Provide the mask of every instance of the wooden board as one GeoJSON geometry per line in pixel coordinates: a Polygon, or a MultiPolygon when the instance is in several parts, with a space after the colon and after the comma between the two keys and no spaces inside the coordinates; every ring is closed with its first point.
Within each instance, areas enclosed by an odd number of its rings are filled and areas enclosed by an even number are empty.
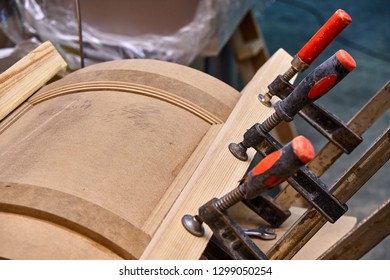
{"type": "MultiPolygon", "coordinates": [[[[196,214],[199,207],[206,202],[214,197],[218,197],[235,188],[245,172],[249,165],[249,161],[245,162],[240,161],[231,155],[227,147],[229,143],[241,141],[243,133],[256,122],[262,122],[275,111],[271,108],[267,108],[257,100],[257,92],[266,91],[266,87],[278,74],[287,71],[292,57],[283,50],[278,50],[257,73],[254,78],[245,88],[242,92],[242,96],[205,156],[166,217],[140,259],[199,259],[212,233],[210,229],[206,228],[205,236],[201,238],[193,236],[185,230],[181,224],[181,217],[186,214],[196,214]]],[[[254,155],[254,150],[250,148],[249,153],[250,160],[254,155]]]]}
{"type": "Polygon", "coordinates": [[[21,104],[56,74],[61,70],[65,69],[67,64],[49,41],[42,44],[0,75],[0,81],[1,85],[0,92],[0,121],[21,104]]]}

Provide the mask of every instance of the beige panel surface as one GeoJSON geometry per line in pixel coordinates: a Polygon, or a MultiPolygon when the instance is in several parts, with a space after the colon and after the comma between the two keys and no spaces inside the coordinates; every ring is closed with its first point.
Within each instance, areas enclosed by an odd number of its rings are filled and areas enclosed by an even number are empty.
{"type": "Polygon", "coordinates": [[[5,212],[19,214],[55,224],[81,234],[125,258],[138,258],[150,238],[187,182],[238,99],[240,94],[230,87],[205,74],[187,67],[165,62],[128,60],[110,62],[85,68],[43,88],[0,123],[0,190],[4,196],[0,198],[0,209],[5,212]],[[100,211],[101,224],[95,225],[90,212],[88,217],[82,216],[84,209],[96,209],[100,211]],[[118,231],[118,237],[100,227],[107,224],[106,228],[118,231]],[[41,201],[37,197],[41,191],[45,194],[41,201]],[[159,203],[163,197],[166,203],[159,203]],[[134,237],[133,243],[128,240],[134,237]]]}
{"type": "Polygon", "coordinates": [[[48,259],[66,260],[81,259],[121,259],[120,257],[99,244],[93,241],[73,232],[66,228],[41,220],[20,215],[0,212],[0,224],[8,226],[0,226],[0,237],[1,241],[0,248],[0,257],[11,259],[21,259],[30,260],[39,259],[43,260],[48,259]]]}

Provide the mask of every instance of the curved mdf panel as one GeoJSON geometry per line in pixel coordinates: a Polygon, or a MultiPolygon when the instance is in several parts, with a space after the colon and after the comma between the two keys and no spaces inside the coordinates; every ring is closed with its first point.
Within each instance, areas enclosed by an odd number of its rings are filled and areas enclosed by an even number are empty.
{"type": "Polygon", "coordinates": [[[128,60],[103,63],[85,68],[43,88],[0,123],[0,236],[5,242],[0,243],[0,252],[7,252],[2,258],[71,259],[139,258],[157,228],[186,183],[239,98],[239,94],[233,89],[208,75],[187,67],[159,61],[141,60],[128,60]],[[90,250],[76,250],[68,254],[68,244],[65,240],[82,248],[95,248],[90,250]],[[9,235],[19,231],[13,238],[9,235]],[[30,232],[24,233],[27,227],[30,232]]]}

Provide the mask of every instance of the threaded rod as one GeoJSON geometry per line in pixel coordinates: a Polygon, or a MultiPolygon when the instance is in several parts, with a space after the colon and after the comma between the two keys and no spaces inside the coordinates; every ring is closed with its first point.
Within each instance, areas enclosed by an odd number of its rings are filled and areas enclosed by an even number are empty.
{"type": "Polygon", "coordinates": [[[237,203],[244,199],[244,192],[239,188],[241,187],[238,187],[226,194],[222,197],[216,201],[216,205],[219,209],[224,210],[225,210],[231,207],[237,203]]]}
{"type": "Polygon", "coordinates": [[[283,78],[287,81],[290,81],[295,74],[299,72],[293,67],[291,67],[283,74],[283,78]]]}
{"type": "Polygon", "coordinates": [[[276,112],[275,112],[261,124],[260,127],[263,133],[267,134],[268,133],[282,121],[282,120],[276,112]]]}

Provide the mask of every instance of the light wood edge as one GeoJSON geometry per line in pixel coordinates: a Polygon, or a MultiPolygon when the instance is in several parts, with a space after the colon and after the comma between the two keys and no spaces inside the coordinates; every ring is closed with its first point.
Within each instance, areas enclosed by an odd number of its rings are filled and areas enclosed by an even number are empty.
{"type": "MultiPolygon", "coordinates": [[[[273,109],[262,106],[257,99],[258,92],[265,92],[267,86],[277,74],[287,70],[292,57],[280,48],[257,73],[252,81],[243,89],[242,96],[205,156],[159,228],[141,257],[141,259],[199,259],[212,234],[211,230],[206,227],[205,236],[199,238],[188,233],[181,224],[181,217],[186,214],[196,214],[199,207],[214,197],[219,197],[237,186],[237,182],[241,179],[249,165],[250,161],[244,162],[238,160],[231,155],[227,147],[229,143],[241,141],[243,133],[256,122],[261,122],[273,113],[273,109]]],[[[248,154],[251,160],[254,155],[254,149],[249,149],[248,154]]]]}
{"type": "Polygon", "coordinates": [[[47,41],[39,46],[0,75],[1,88],[0,89],[0,121],[21,104],[37,90],[41,87],[55,75],[60,71],[66,68],[67,64],[49,41],[47,41]]]}
{"type": "Polygon", "coordinates": [[[180,172],[175,178],[155,208],[152,212],[148,219],[141,228],[144,232],[145,231],[148,235],[153,236],[160,225],[160,223],[168,212],[176,199],[187,183],[205,155],[210,145],[222,127],[222,124],[218,124],[211,126],[197,147],[183,167],[180,172]]]}

